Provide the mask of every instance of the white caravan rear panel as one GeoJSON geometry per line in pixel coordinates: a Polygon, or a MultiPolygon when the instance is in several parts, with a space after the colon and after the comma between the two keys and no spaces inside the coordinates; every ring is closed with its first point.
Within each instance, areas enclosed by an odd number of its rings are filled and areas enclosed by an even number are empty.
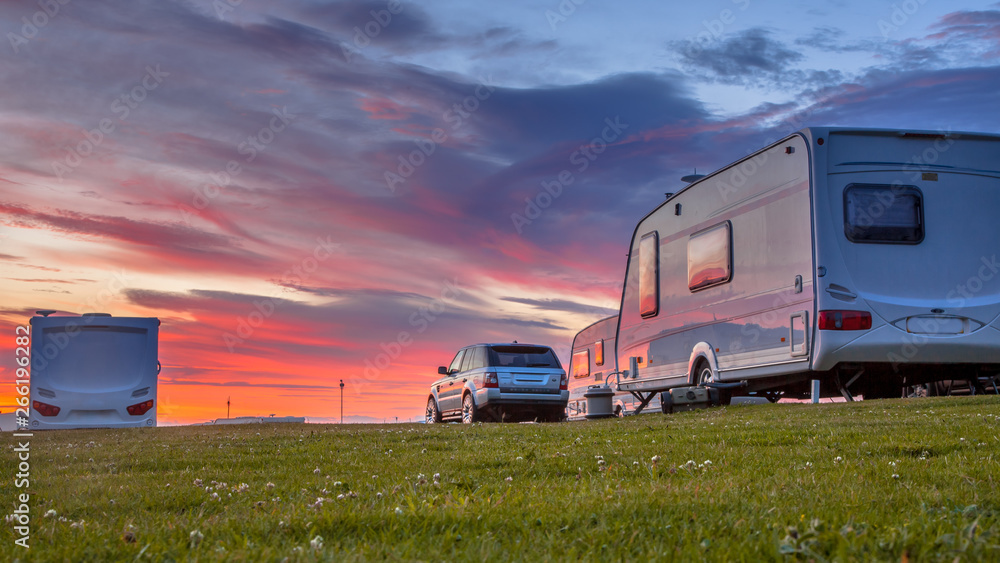
{"type": "Polygon", "coordinates": [[[31,318],[31,395],[30,428],[35,429],[155,426],[158,367],[158,319],[115,317],[100,315],[36,317],[31,318]]]}
{"type": "Polygon", "coordinates": [[[873,319],[870,331],[817,331],[811,369],[818,371],[840,369],[875,371],[886,385],[895,385],[894,377],[905,377],[908,383],[991,374],[1000,362],[1000,219],[1000,136],[964,133],[908,133],[896,131],[814,130],[806,132],[815,151],[817,180],[815,201],[817,264],[825,273],[817,287],[819,308],[868,311],[873,319]],[[891,230],[911,219],[890,216],[898,198],[908,198],[919,206],[917,240],[892,240],[891,230]],[[850,222],[889,226],[890,235],[871,240],[850,240],[850,222]],[[869,190],[875,197],[853,202],[844,194],[851,190],[869,190]]]}

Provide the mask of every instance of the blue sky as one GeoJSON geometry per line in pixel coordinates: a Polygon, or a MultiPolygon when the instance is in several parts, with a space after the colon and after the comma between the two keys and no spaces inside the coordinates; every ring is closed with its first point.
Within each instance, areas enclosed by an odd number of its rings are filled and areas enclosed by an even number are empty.
{"type": "Polygon", "coordinates": [[[636,221],[679,186],[682,175],[713,170],[806,125],[823,125],[1000,132],[1000,4],[988,2],[768,2],[753,0],[697,2],[399,2],[126,2],[59,2],[47,15],[35,2],[0,3],[0,71],[6,79],[0,117],[0,288],[7,299],[0,320],[7,326],[22,322],[37,308],[162,317],[161,420],[189,421],[220,416],[211,409],[236,391],[251,414],[278,412],[322,419],[339,399],[337,380],[345,378],[356,416],[407,416],[421,412],[427,385],[456,349],[473,341],[531,341],[553,345],[565,360],[574,333],[617,308],[629,237],[636,221]],[[277,306],[262,325],[240,330],[265,299],[277,306]],[[391,401],[371,389],[391,389],[391,401]],[[412,338],[396,350],[402,331],[412,338]],[[456,279],[461,292],[445,292],[456,279]]]}

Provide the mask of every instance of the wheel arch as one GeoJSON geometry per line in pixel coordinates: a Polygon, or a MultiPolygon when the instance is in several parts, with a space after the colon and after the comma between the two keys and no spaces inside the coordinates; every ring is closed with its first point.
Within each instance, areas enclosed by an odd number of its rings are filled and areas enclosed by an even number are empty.
{"type": "Polygon", "coordinates": [[[693,349],[689,361],[687,378],[689,385],[697,385],[696,376],[697,378],[696,369],[701,362],[707,363],[710,368],[717,377],[719,372],[718,363],[715,350],[711,345],[705,342],[699,342],[693,349]]]}

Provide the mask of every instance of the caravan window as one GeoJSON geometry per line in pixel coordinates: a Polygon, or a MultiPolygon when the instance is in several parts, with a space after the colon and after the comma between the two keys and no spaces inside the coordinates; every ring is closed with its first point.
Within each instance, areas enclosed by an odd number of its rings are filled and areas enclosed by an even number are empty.
{"type": "Polygon", "coordinates": [[[916,244],[922,241],[924,236],[922,210],[922,194],[915,186],[899,186],[863,184],[851,184],[845,189],[844,198],[845,220],[845,234],[851,242],[868,243],[916,244]]]}
{"type": "Polygon", "coordinates": [[[605,340],[601,339],[596,342],[595,347],[595,365],[600,366],[604,365],[604,341],[605,340]]]}
{"type": "Polygon", "coordinates": [[[572,359],[572,376],[575,378],[589,377],[590,373],[589,358],[589,350],[585,349],[574,353],[572,359]]]}
{"type": "Polygon", "coordinates": [[[657,315],[659,299],[658,260],[658,252],[659,248],[657,232],[654,231],[643,236],[640,241],[639,248],[639,277],[640,315],[645,318],[657,315]]]}
{"type": "Polygon", "coordinates": [[[696,291],[727,282],[732,278],[731,224],[727,222],[706,229],[692,235],[688,243],[688,266],[689,290],[696,291]]]}

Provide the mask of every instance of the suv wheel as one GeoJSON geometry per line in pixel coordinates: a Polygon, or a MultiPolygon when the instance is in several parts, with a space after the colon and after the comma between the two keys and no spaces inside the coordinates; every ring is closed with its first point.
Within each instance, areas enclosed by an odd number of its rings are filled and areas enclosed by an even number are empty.
{"type": "Polygon", "coordinates": [[[477,409],[473,398],[471,394],[467,394],[463,397],[462,412],[462,422],[466,424],[470,424],[479,420],[477,409]]]}
{"type": "Polygon", "coordinates": [[[433,397],[429,397],[425,413],[425,421],[427,424],[440,423],[442,422],[442,417],[440,412],[433,397]]]}

